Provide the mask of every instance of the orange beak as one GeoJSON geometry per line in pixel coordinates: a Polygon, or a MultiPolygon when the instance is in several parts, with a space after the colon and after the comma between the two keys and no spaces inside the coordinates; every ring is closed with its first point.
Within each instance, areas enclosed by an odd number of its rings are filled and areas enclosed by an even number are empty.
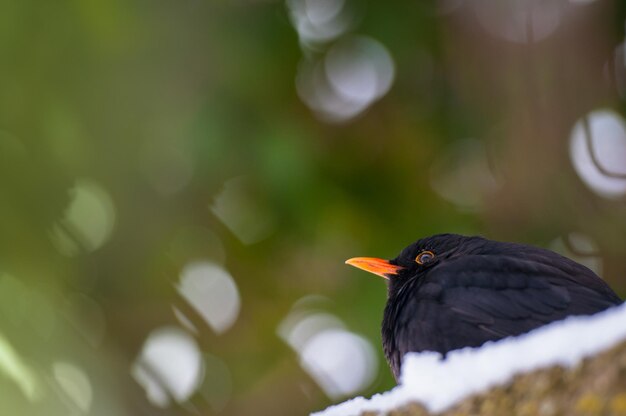
{"type": "Polygon", "coordinates": [[[393,276],[398,274],[398,273],[403,267],[390,264],[387,260],[377,258],[359,257],[348,259],[345,263],[358,268],[366,271],[380,276],[386,279],[389,279],[389,276],[393,276]]]}

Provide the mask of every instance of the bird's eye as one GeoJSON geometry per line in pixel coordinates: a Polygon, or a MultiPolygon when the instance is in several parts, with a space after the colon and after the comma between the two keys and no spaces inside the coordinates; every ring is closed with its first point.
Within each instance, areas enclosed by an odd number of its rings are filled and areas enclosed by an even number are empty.
{"type": "Polygon", "coordinates": [[[415,262],[421,265],[426,263],[434,259],[435,255],[433,252],[429,251],[424,251],[417,255],[416,259],[415,257],[415,262]]]}

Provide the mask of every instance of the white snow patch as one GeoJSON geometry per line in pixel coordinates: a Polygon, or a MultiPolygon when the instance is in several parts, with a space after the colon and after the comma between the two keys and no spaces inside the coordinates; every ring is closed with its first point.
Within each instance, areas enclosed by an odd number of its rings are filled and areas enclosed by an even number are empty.
{"type": "Polygon", "coordinates": [[[413,402],[420,402],[431,412],[441,412],[470,395],[485,391],[493,386],[505,383],[516,374],[556,365],[567,367],[575,366],[583,359],[608,349],[626,338],[626,304],[589,316],[577,316],[554,322],[523,335],[485,344],[478,348],[467,348],[451,352],[444,361],[437,352],[410,353],[405,356],[399,385],[388,392],[377,394],[369,399],[358,397],[313,414],[315,416],[341,416],[358,415],[365,411],[385,412],[413,402]]]}

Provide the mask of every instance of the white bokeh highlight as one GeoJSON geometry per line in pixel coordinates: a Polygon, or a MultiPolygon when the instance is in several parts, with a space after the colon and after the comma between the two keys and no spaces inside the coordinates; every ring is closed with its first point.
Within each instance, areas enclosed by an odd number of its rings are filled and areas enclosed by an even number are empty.
{"type": "Polygon", "coordinates": [[[471,3],[478,21],[486,32],[497,38],[516,43],[528,43],[537,42],[547,38],[557,30],[560,24],[563,5],[559,0],[475,0],[471,3]]]}
{"type": "Polygon", "coordinates": [[[302,350],[309,340],[318,333],[330,329],[342,330],[346,328],[341,320],[332,314],[320,312],[312,314],[294,314],[284,321],[279,330],[281,336],[293,349],[298,351],[302,350]]]}
{"type": "Polygon", "coordinates": [[[592,112],[575,124],[571,133],[569,150],[571,161],[575,170],[584,183],[593,191],[600,196],[608,198],[619,198],[626,194],[626,125],[623,118],[613,110],[601,109],[592,112]],[[594,163],[592,151],[595,155],[599,166],[594,163]],[[588,131],[584,123],[588,123],[588,131]],[[587,144],[590,139],[590,146],[587,144]]]}
{"type": "Polygon", "coordinates": [[[374,350],[370,344],[362,337],[346,330],[328,329],[315,334],[303,347],[300,352],[301,365],[316,381],[324,390],[329,397],[334,398],[344,397],[367,387],[373,380],[376,375],[377,370],[374,350]]]}
{"type": "Polygon", "coordinates": [[[93,390],[88,375],[80,368],[73,364],[65,362],[54,362],[52,369],[53,378],[70,402],[83,412],[86,413],[90,410],[93,398],[93,390]]]}
{"type": "Polygon", "coordinates": [[[351,101],[369,103],[386,93],[391,86],[394,75],[394,65],[390,54],[381,43],[368,37],[361,36],[351,38],[339,43],[328,51],[325,61],[325,70],[331,86],[342,96],[351,101]]]}
{"type": "Polygon", "coordinates": [[[137,382],[144,387],[149,401],[157,407],[167,407],[172,399],[180,403],[186,401],[198,388],[204,379],[204,363],[198,345],[193,337],[181,329],[174,327],[165,327],[153,331],[146,340],[139,356],[131,369],[131,373],[137,382]]]}
{"type": "Polygon", "coordinates": [[[336,43],[328,51],[323,59],[317,60],[305,60],[300,66],[296,81],[296,85],[298,93],[303,102],[314,111],[320,119],[330,122],[339,122],[351,119],[362,113],[370,106],[386,94],[392,86],[395,75],[395,68],[393,60],[387,48],[379,42],[369,37],[363,36],[351,36],[336,43]]]}
{"type": "Polygon", "coordinates": [[[239,313],[241,302],[236,284],[232,276],[221,266],[210,261],[196,261],[187,264],[181,272],[180,281],[176,287],[178,291],[216,333],[220,334],[229,329],[235,322],[239,313]]]}
{"type": "Polygon", "coordinates": [[[291,22],[298,34],[301,44],[306,47],[311,47],[317,43],[329,42],[345,33],[349,28],[352,22],[352,14],[349,8],[346,8],[346,0],[287,0],[287,5],[291,22]]]}
{"type": "Polygon", "coordinates": [[[70,202],[61,220],[52,229],[52,241],[61,253],[69,256],[76,255],[81,249],[88,252],[95,251],[105,244],[110,238],[114,228],[116,216],[114,203],[108,192],[100,185],[91,179],[83,178],[76,181],[75,185],[70,191],[70,202]]]}
{"type": "MultiPolygon", "coordinates": [[[[42,382],[33,368],[21,357],[19,353],[2,333],[0,333],[0,376],[14,382],[28,400],[33,401],[38,401],[42,399],[45,391],[42,382]]],[[[0,282],[3,277],[0,273],[0,282]]]]}
{"type": "Polygon", "coordinates": [[[378,364],[373,347],[365,338],[346,329],[344,324],[339,318],[332,314],[313,309],[301,309],[297,307],[280,323],[277,331],[279,336],[298,354],[301,366],[330,398],[335,399],[348,396],[366,388],[372,383],[378,372],[378,364]]]}

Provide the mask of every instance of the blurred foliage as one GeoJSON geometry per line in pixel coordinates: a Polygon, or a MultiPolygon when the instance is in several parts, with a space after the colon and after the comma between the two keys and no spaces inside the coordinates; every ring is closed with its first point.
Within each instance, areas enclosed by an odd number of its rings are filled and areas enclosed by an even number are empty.
{"type": "Polygon", "coordinates": [[[396,66],[392,89],[358,116],[337,123],[321,119],[300,100],[294,83],[304,61],[325,53],[336,40],[308,46],[300,42],[284,2],[167,1],[5,2],[0,11],[0,413],[25,415],[88,414],[303,414],[332,402],[299,364],[298,355],[278,336],[277,329],[299,298],[319,294],[315,308],[336,315],[349,330],[362,335],[375,346],[379,372],[362,395],[388,389],[394,384],[380,351],[379,325],[385,300],[384,283],[343,266],[344,259],[359,255],[393,256],[410,241],[438,232],[455,232],[547,246],[573,232],[583,233],[595,244],[604,276],[619,291],[626,293],[624,196],[604,199],[580,181],[569,160],[568,139],[574,121],[600,106],[624,111],[619,89],[626,72],[614,53],[623,40],[626,11],[622,3],[599,0],[585,4],[554,2],[562,13],[554,33],[535,42],[517,43],[497,38],[480,26],[471,2],[416,2],[398,7],[379,2],[348,2],[354,21],[346,32],[372,37],[386,47],[396,66]],[[186,316],[205,363],[204,381],[192,398],[160,407],[151,404],[130,371],[146,339],[155,328],[184,326],[171,307],[186,316]],[[233,327],[217,335],[175,289],[186,263],[204,258],[223,265],[234,276],[242,307],[233,327]],[[467,169],[465,147],[452,158],[449,149],[474,137],[486,156],[467,169]],[[484,163],[497,186],[482,186],[484,163]],[[454,202],[458,193],[468,194],[469,204],[454,202]]]}

